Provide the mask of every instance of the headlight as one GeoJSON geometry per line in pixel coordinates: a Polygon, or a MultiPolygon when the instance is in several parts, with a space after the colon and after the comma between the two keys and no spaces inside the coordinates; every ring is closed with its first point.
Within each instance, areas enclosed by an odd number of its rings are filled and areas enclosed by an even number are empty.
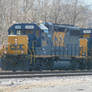
{"type": "Polygon", "coordinates": [[[16,40],[18,39],[15,39],[15,43],[16,45],[18,41],[16,40]]]}
{"type": "Polygon", "coordinates": [[[4,51],[4,54],[7,54],[7,51],[4,51]]]}

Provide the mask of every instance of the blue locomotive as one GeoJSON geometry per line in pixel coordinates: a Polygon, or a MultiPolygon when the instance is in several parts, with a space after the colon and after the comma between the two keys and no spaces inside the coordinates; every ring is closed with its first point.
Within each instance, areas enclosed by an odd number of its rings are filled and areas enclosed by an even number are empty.
{"type": "Polygon", "coordinates": [[[8,46],[6,50],[6,52],[2,57],[2,68],[8,70],[12,69],[17,70],[34,70],[55,69],[82,69],[91,67],[91,59],[92,39],[91,37],[92,29],[85,29],[77,27],[72,25],[60,24],[56,24],[48,22],[46,24],[46,22],[41,24],[29,23],[29,24],[27,23],[15,24],[10,27],[8,31],[8,46]]]}

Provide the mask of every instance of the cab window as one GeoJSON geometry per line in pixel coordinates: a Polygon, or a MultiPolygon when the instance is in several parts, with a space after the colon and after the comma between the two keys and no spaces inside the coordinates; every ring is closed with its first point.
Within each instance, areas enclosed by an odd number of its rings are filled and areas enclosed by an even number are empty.
{"type": "Polygon", "coordinates": [[[24,33],[20,30],[17,30],[16,33],[16,35],[22,35],[24,33]]]}
{"type": "Polygon", "coordinates": [[[12,29],[9,33],[9,35],[14,35],[14,31],[12,29]]]}

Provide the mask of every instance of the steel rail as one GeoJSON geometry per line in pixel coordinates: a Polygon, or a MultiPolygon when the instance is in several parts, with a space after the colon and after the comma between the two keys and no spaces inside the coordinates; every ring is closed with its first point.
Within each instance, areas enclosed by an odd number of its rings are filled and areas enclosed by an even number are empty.
{"type": "Polygon", "coordinates": [[[32,72],[0,72],[0,79],[4,79],[13,78],[27,78],[40,77],[60,77],[73,76],[83,76],[92,75],[92,72],[90,71],[79,71],[73,72],[75,71],[71,72],[73,71],[67,71],[69,72],[65,71],[66,72],[58,71],[54,71],[56,72],[52,71],[54,72],[48,71],[50,72],[46,71],[41,72],[37,71],[39,72],[35,71],[34,72],[30,71],[32,72]]]}
{"type": "Polygon", "coordinates": [[[43,74],[48,73],[83,73],[88,72],[86,73],[90,72],[91,74],[92,70],[44,70],[46,71],[43,70],[41,71],[1,71],[0,74],[1,75],[7,74],[5,75],[10,74],[40,74],[38,73],[42,74],[45,73],[43,74]]]}

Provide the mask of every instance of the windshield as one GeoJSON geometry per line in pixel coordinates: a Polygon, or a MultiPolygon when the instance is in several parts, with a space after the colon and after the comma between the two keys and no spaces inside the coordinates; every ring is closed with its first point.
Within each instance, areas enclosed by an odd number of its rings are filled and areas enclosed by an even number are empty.
{"type": "Polygon", "coordinates": [[[48,33],[48,29],[44,24],[40,24],[39,26],[41,30],[42,30],[46,33],[48,33]]]}
{"type": "Polygon", "coordinates": [[[10,30],[9,35],[14,35],[14,31],[12,30],[10,30]]]}
{"type": "Polygon", "coordinates": [[[16,35],[22,35],[23,34],[22,30],[16,30],[16,35]]]}

